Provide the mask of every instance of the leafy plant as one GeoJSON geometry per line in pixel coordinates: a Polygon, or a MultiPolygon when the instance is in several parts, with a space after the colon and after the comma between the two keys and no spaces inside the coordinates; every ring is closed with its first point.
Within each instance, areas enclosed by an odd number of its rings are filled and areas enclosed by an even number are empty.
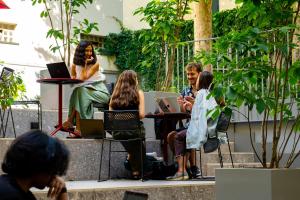
{"type": "MultiPolygon", "coordinates": [[[[143,16],[142,20],[148,23],[151,29],[151,31],[144,32],[141,36],[145,42],[142,52],[146,54],[150,54],[158,49],[160,52],[156,72],[156,77],[163,77],[160,81],[157,81],[156,90],[168,90],[171,86],[173,73],[174,73],[176,43],[180,41],[180,35],[182,31],[182,27],[184,26],[184,16],[190,12],[189,4],[195,0],[167,0],[169,1],[151,0],[147,5],[136,10],[134,14],[142,14],[143,16]],[[169,57],[168,63],[165,65],[164,62],[164,55],[169,57]],[[163,72],[165,72],[167,76],[163,76],[163,72]],[[164,69],[166,65],[167,67],[164,69]]],[[[146,65],[154,62],[148,57],[143,61],[146,65]]]]}
{"type": "Polygon", "coordinates": [[[19,72],[18,74],[15,72],[7,76],[5,75],[6,74],[2,75],[2,79],[0,82],[0,101],[1,109],[5,109],[11,105],[12,105],[15,99],[21,98],[24,96],[26,89],[25,91],[25,86],[19,72]]]}
{"type": "Polygon", "coordinates": [[[57,50],[62,60],[66,61],[68,66],[70,65],[71,49],[71,45],[73,44],[77,45],[79,43],[78,38],[80,33],[87,34],[91,33],[94,29],[98,31],[98,24],[94,22],[90,22],[88,19],[84,19],[81,21],[77,21],[78,25],[73,27],[73,19],[75,15],[79,14],[79,8],[84,7],[88,4],[92,4],[94,0],[56,0],[52,1],[42,0],[31,0],[33,6],[37,4],[44,4],[45,8],[40,14],[40,18],[47,18],[50,22],[51,27],[47,33],[47,38],[54,38],[55,44],[50,45],[50,50],[55,53],[57,50]],[[58,14],[56,13],[60,13],[58,17],[59,21],[54,20],[58,14]],[[56,4],[59,7],[55,7],[56,4]]]}
{"type": "MultiPolygon", "coordinates": [[[[264,21],[261,27],[264,28],[271,26],[275,27],[282,26],[279,28],[274,28],[269,31],[262,31],[258,27],[254,28],[250,27],[238,32],[232,32],[220,38],[214,45],[212,52],[203,52],[198,56],[204,59],[205,64],[212,64],[219,67],[215,69],[214,76],[215,87],[212,94],[219,98],[225,97],[227,106],[224,108],[228,113],[242,106],[248,107],[247,112],[244,116],[248,122],[251,144],[256,156],[261,163],[263,167],[275,168],[280,166],[288,144],[291,144],[292,148],[288,158],[284,164],[282,163],[284,167],[290,167],[295,160],[300,155],[300,151],[296,148],[300,140],[300,100],[299,96],[300,70],[300,61],[293,62],[293,50],[298,47],[297,42],[299,39],[295,32],[295,25],[299,12],[299,6],[293,11],[293,3],[298,1],[278,1],[245,1],[240,11],[240,14],[248,14],[256,8],[256,14],[251,14],[253,19],[261,19],[265,17],[264,21]],[[261,150],[262,154],[258,155],[256,147],[254,145],[252,134],[252,125],[250,121],[250,112],[255,109],[257,113],[261,114],[261,137],[262,141],[261,150]],[[267,161],[267,140],[271,134],[272,140],[271,158],[267,161]],[[272,123],[272,130],[267,129],[272,123]],[[285,19],[280,18],[285,15],[285,19]]],[[[215,116],[220,112],[220,108],[214,111],[215,116]]]]}

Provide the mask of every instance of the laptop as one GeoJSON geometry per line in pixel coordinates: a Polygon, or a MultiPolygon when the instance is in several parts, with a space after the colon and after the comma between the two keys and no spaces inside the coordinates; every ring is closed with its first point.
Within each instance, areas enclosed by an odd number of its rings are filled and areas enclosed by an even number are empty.
{"type": "Polygon", "coordinates": [[[176,112],[181,112],[180,107],[177,101],[177,97],[160,97],[158,98],[157,99],[157,103],[159,107],[160,110],[165,113],[176,112]]]}
{"type": "Polygon", "coordinates": [[[105,133],[104,129],[103,120],[97,119],[80,119],[80,129],[82,138],[93,139],[101,139],[105,138],[105,133]]]}
{"type": "Polygon", "coordinates": [[[143,193],[138,192],[126,191],[124,196],[123,199],[124,200],[147,200],[148,198],[148,194],[144,193],[143,193]]]}
{"type": "Polygon", "coordinates": [[[0,81],[2,82],[4,77],[8,78],[9,76],[13,74],[14,70],[10,68],[4,67],[3,67],[0,77],[0,81]]]}
{"type": "Polygon", "coordinates": [[[69,71],[65,63],[66,62],[60,62],[56,63],[50,63],[46,64],[50,75],[52,79],[53,78],[71,78],[69,71]]]}

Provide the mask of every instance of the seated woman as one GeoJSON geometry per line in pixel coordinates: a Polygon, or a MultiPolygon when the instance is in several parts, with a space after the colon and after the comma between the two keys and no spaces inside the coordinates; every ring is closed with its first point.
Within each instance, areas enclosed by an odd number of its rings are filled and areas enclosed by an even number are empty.
{"type": "Polygon", "coordinates": [[[80,135],[80,119],[92,119],[94,112],[92,102],[96,102],[106,104],[108,104],[109,98],[109,93],[104,83],[104,75],[99,72],[100,67],[95,54],[94,49],[91,43],[85,41],[81,41],[78,45],[75,51],[73,62],[71,69],[71,77],[85,81],[82,84],[76,85],[75,89],[74,89],[70,98],[68,118],[63,124],[64,129],[72,128],[74,123],[76,124],[76,128],[75,132],[80,135]]]}
{"type": "MultiPolygon", "coordinates": [[[[144,94],[142,90],[139,89],[138,84],[137,74],[132,70],[124,70],[119,76],[112,95],[109,106],[109,110],[138,110],[140,119],[143,119],[145,115],[144,94]]],[[[123,142],[122,144],[128,153],[128,159],[131,167],[132,173],[132,178],[139,179],[140,177],[141,164],[140,153],[141,150],[139,141],[134,141],[130,142],[123,142]]],[[[125,135],[119,136],[123,139],[134,139],[134,137],[126,136],[125,132],[121,132],[125,135]]],[[[144,131],[142,131],[142,135],[136,135],[135,138],[144,137],[144,131]]],[[[142,151],[144,159],[145,157],[145,147],[143,145],[142,151]]],[[[115,139],[121,139],[116,137],[115,137],[115,139]]],[[[144,127],[141,128],[144,129],[144,127]]]]}
{"type": "Polygon", "coordinates": [[[217,120],[213,120],[213,122],[208,124],[207,122],[208,120],[207,111],[212,110],[218,105],[213,97],[207,98],[212,83],[213,77],[211,73],[206,71],[203,71],[198,78],[197,85],[198,91],[196,96],[194,105],[191,104],[191,102],[187,101],[184,103],[184,107],[192,110],[190,123],[187,129],[181,131],[177,133],[176,138],[174,144],[176,159],[178,163],[178,171],[173,177],[169,177],[169,180],[177,180],[188,179],[188,176],[186,172],[186,163],[188,159],[189,155],[189,151],[192,149],[198,149],[206,142],[208,129],[210,133],[214,133],[216,128],[217,120]]]}

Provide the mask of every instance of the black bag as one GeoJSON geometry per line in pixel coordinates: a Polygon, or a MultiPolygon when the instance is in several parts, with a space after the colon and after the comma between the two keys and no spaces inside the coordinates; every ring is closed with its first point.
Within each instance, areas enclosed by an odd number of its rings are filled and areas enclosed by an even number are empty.
{"type": "MultiPolygon", "coordinates": [[[[164,165],[163,161],[160,161],[156,159],[156,158],[152,156],[146,155],[144,162],[144,174],[145,178],[155,180],[165,180],[167,177],[172,176],[176,173],[178,169],[178,165],[176,165],[177,163],[168,166],[164,165]]],[[[125,169],[131,171],[131,167],[129,162],[126,158],[124,162],[125,169]]]]}
{"type": "Polygon", "coordinates": [[[220,145],[220,141],[217,137],[211,138],[208,137],[206,143],[204,143],[203,148],[205,153],[209,153],[214,151],[217,150],[220,145]]]}

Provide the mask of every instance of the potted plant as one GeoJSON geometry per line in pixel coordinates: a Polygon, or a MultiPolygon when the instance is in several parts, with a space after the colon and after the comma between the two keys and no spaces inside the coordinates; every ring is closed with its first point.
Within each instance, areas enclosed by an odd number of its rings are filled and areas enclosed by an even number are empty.
{"type": "MultiPolygon", "coordinates": [[[[256,11],[255,16],[260,23],[270,22],[271,26],[259,27],[254,28],[250,26],[246,29],[232,32],[218,39],[213,48],[213,52],[202,52],[199,56],[205,64],[211,64],[215,67],[214,74],[214,82],[215,86],[212,94],[218,98],[225,98],[226,103],[225,112],[229,113],[236,111],[242,106],[247,108],[246,113],[241,113],[247,120],[251,145],[255,154],[263,169],[224,169],[216,171],[217,199],[265,199],[286,199],[295,199],[295,194],[299,197],[300,193],[297,187],[300,176],[300,171],[295,169],[287,170],[300,155],[298,144],[300,140],[300,95],[300,63],[294,55],[295,50],[298,46],[299,41],[296,26],[300,5],[293,6],[296,1],[243,1],[244,3],[239,14],[250,14],[256,11]],[[250,114],[253,110],[260,115],[261,137],[261,146],[257,148],[254,143],[250,114]],[[289,149],[287,159],[283,159],[288,147],[289,149]],[[267,147],[267,142],[271,140],[271,149],[267,147]],[[267,32],[264,28],[270,28],[267,32]],[[264,21],[259,20],[264,17],[264,21]]],[[[220,113],[221,107],[212,112],[215,117],[220,113]]]]}

